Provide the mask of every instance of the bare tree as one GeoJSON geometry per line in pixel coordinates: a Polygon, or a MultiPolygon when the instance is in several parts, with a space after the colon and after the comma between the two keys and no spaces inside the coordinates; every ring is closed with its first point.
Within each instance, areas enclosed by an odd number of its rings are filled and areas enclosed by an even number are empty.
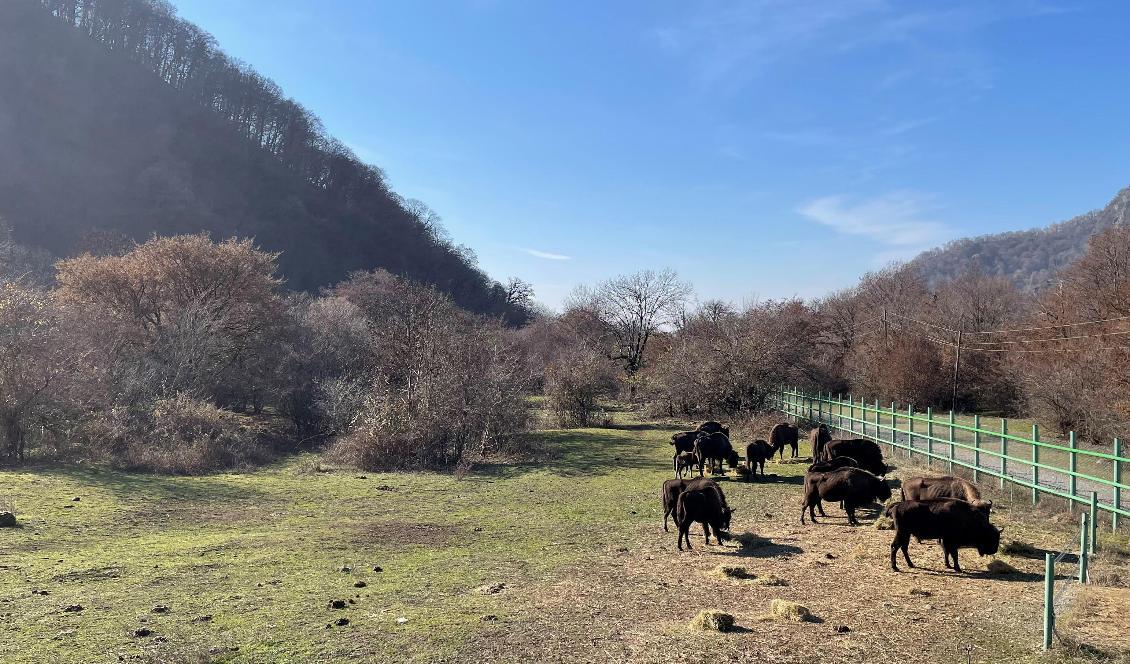
{"type": "Polygon", "coordinates": [[[589,310],[599,322],[600,340],[609,359],[620,363],[627,374],[631,396],[635,396],[636,387],[633,377],[644,365],[648,342],[664,326],[672,323],[680,313],[692,291],[690,286],[680,280],[674,271],[667,269],[659,272],[648,270],[613,278],[600,284],[591,290],[583,289],[576,290],[569,307],[589,310]]]}

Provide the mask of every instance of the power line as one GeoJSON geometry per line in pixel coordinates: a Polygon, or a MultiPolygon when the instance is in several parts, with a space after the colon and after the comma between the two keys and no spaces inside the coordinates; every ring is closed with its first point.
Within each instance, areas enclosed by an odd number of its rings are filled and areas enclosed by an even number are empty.
{"type": "Polygon", "coordinates": [[[1094,334],[1070,336],[1071,337],[1053,337],[1041,339],[1016,340],[1006,341],[970,342],[976,345],[1006,345],[1025,344],[1040,343],[1064,341],[1089,338],[1101,338],[1111,336],[1130,335],[1130,330],[1120,330],[1122,331],[1105,332],[1094,334]]]}
{"type": "MultiPolygon", "coordinates": [[[[1042,331],[1072,327],[1130,320],[1130,315],[1112,318],[1061,324],[1048,326],[1024,328],[1003,329],[982,331],[965,331],[964,334],[979,334],[983,335],[1042,331]]],[[[888,314],[917,324],[947,331],[958,335],[958,330],[934,323],[917,319],[894,312],[887,312],[888,314]]]]}

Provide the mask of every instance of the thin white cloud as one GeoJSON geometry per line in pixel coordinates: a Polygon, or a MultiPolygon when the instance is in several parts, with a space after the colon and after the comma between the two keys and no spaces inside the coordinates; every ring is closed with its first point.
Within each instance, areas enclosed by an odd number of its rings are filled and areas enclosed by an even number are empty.
{"type": "Polygon", "coordinates": [[[572,260],[571,256],[547,252],[529,248],[520,248],[520,251],[535,257],[547,260],[562,261],[572,260]]]}
{"type": "Polygon", "coordinates": [[[873,259],[878,263],[909,259],[924,250],[942,243],[953,236],[952,230],[944,223],[931,219],[934,208],[930,197],[910,192],[895,192],[865,200],[854,200],[846,196],[827,196],[815,199],[801,206],[797,212],[810,220],[832,228],[844,234],[863,237],[881,245],[882,249],[873,259]]]}

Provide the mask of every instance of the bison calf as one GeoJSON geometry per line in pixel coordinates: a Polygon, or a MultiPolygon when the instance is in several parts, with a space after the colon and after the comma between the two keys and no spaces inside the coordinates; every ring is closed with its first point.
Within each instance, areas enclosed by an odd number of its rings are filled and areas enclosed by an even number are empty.
{"type": "Polygon", "coordinates": [[[774,451],[771,445],[767,441],[758,439],[746,446],[746,458],[751,477],[755,478],[757,474],[757,469],[760,468],[762,478],[766,477],[765,470],[765,462],[772,457],[774,451]]]}
{"type": "Polygon", "coordinates": [[[693,451],[676,453],[673,461],[676,478],[680,478],[690,474],[697,463],[697,458],[693,451]]]}
{"type": "Polygon", "coordinates": [[[787,446],[791,447],[791,457],[796,458],[799,454],[798,450],[799,432],[798,428],[794,425],[787,423],[781,423],[776,425],[772,428],[770,433],[769,442],[774,449],[780,452],[780,457],[783,461],[784,455],[784,447],[787,446]]]}
{"type": "Polygon", "coordinates": [[[921,540],[940,539],[945,556],[946,567],[961,572],[958,560],[959,548],[976,548],[982,556],[995,554],[999,549],[1000,535],[1003,530],[992,525],[985,513],[964,500],[952,499],[906,500],[888,507],[885,514],[894,521],[896,534],[891,544],[890,562],[892,570],[897,571],[896,554],[901,549],[908,566],[915,567],[908,554],[908,549],[911,537],[921,540]]]}

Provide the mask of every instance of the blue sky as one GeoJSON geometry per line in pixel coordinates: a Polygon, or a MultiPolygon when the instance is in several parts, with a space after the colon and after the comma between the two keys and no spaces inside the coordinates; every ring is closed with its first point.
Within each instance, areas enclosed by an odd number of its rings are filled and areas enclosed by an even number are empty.
{"type": "Polygon", "coordinates": [[[351,0],[174,0],[182,15],[213,33],[227,52],[252,64],[322,118],[329,131],[386,172],[395,190],[435,208],[456,240],[471,247],[494,278],[519,276],[533,283],[541,301],[557,307],[573,286],[640,269],[671,267],[696,286],[700,298],[748,299],[819,295],[852,284],[863,272],[957,237],[1046,225],[1101,206],[1130,181],[1130,48],[1125,47],[1130,3],[1023,1],[934,2],[747,0],[730,2],[465,0],[396,2],[351,0]]]}

